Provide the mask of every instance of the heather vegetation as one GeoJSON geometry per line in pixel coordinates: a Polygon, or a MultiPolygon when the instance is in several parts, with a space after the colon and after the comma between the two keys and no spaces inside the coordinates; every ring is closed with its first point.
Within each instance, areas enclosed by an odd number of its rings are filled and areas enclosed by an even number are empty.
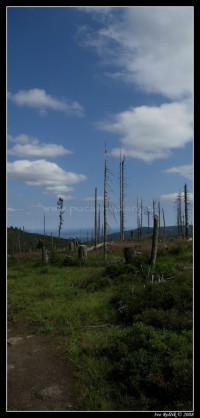
{"type": "Polygon", "coordinates": [[[157,261],[152,271],[149,265],[151,249],[151,240],[140,240],[141,251],[136,254],[133,264],[124,263],[123,248],[127,243],[113,243],[108,246],[109,250],[105,261],[103,255],[103,247],[89,253],[86,260],[79,260],[76,254],[67,258],[65,253],[51,252],[48,264],[42,263],[41,250],[36,252],[15,254],[8,257],[8,289],[7,312],[8,324],[17,323],[25,323],[33,327],[34,332],[52,335],[58,345],[63,347],[63,356],[73,362],[76,376],[79,410],[92,411],[178,411],[189,411],[193,408],[193,257],[192,241],[178,238],[168,241],[163,240],[158,244],[157,261]]]}

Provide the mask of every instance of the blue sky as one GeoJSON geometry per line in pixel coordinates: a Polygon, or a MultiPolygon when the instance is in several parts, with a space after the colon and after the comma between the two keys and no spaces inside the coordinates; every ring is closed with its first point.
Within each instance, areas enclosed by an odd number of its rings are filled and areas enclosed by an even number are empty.
{"type": "MultiPolygon", "coordinates": [[[[111,227],[119,226],[119,154],[125,155],[125,175],[126,179],[125,202],[125,228],[137,227],[136,205],[137,199],[142,199],[143,207],[152,208],[152,199],[158,199],[165,213],[166,225],[176,225],[174,201],[187,183],[191,203],[193,196],[193,50],[193,6],[85,7],[7,7],[7,215],[7,226],[24,227],[29,230],[43,228],[43,215],[46,214],[46,227],[51,230],[58,228],[59,214],[56,206],[59,196],[64,199],[64,219],[63,230],[69,228],[88,228],[94,226],[94,195],[96,186],[102,217],[103,194],[104,146],[106,141],[109,156],[109,168],[112,173],[109,195],[117,213],[117,222],[111,216],[108,222],[111,227]]],[[[147,218],[144,214],[143,224],[147,226],[147,218]]],[[[192,223],[192,208],[189,216],[192,223]]]]}

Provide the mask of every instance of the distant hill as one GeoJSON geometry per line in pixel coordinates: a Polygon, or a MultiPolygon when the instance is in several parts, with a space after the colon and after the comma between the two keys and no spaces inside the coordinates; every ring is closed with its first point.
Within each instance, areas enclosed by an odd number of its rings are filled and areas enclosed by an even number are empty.
{"type": "MultiPolygon", "coordinates": [[[[138,230],[136,229],[132,229],[134,230],[129,230],[124,232],[124,239],[127,240],[134,239],[134,240],[138,238],[138,230]]],[[[177,236],[177,226],[168,226],[166,227],[165,228],[165,236],[168,237],[172,237],[177,236]]],[[[149,237],[147,236],[152,236],[153,232],[153,228],[151,226],[148,230],[148,227],[143,227],[142,230],[142,237],[143,239],[149,237]]],[[[108,239],[112,239],[114,241],[119,241],[120,239],[120,232],[116,232],[108,235],[108,239]]],[[[189,229],[189,235],[193,236],[193,228],[190,224],[189,229]]],[[[164,236],[164,227],[161,227],[160,230],[160,235],[163,236],[164,236]]]]}
{"type": "MultiPolygon", "coordinates": [[[[44,243],[44,236],[43,234],[28,232],[22,230],[18,228],[11,227],[7,229],[7,253],[10,254],[21,252],[26,252],[35,251],[41,247],[41,243],[44,243]]],[[[45,248],[50,249],[53,247],[65,248],[68,244],[68,239],[60,238],[52,236],[45,235],[45,248]]]]}

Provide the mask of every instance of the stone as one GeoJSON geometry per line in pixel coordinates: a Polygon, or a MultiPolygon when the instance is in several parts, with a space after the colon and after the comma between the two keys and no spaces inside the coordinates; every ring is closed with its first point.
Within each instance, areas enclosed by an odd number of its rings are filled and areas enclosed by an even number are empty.
{"type": "Polygon", "coordinates": [[[23,337],[10,337],[9,339],[8,337],[7,343],[8,341],[8,345],[12,346],[16,344],[23,339],[21,338],[23,337]]]}

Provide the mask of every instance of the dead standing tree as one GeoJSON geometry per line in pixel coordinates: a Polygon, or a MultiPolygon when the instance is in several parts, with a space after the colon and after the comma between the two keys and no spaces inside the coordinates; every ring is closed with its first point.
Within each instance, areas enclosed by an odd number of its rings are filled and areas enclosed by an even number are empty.
{"type": "Polygon", "coordinates": [[[64,202],[62,198],[61,197],[58,199],[57,206],[60,211],[59,216],[59,221],[60,219],[59,223],[58,232],[59,240],[60,238],[61,230],[63,222],[63,213],[64,215],[63,204],[64,202]]]}
{"type": "Polygon", "coordinates": [[[94,225],[95,223],[94,228],[95,241],[94,239],[95,248],[97,245],[98,234],[98,230],[97,227],[98,227],[97,222],[98,222],[97,219],[97,186],[95,189],[95,214],[94,225]]]}
{"type": "Polygon", "coordinates": [[[152,247],[150,261],[150,266],[154,266],[152,267],[154,268],[156,262],[157,252],[158,235],[158,231],[159,219],[158,215],[154,215],[154,221],[153,232],[152,243],[152,247]]]}
{"type": "Polygon", "coordinates": [[[182,236],[183,234],[183,229],[182,212],[182,195],[180,191],[177,195],[176,201],[175,201],[177,216],[177,234],[178,236],[182,236]]]}
{"type": "Polygon", "coordinates": [[[189,236],[189,230],[188,213],[188,208],[189,204],[188,193],[187,185],[185,182],[184,189],[184,200],[185,216],[185,236],[187,240],[189,236]]]}
{"type": "Polygon", "coordinates": [[[124,229],[125,229],[124,225],[125,221],[124,210],[124,199],[125,181],[125,157],[124,155],[122,160],[121,155],[121,150],[120,153],[120,178],[119,176],[120,184],[120,241],[123,242],[124,240],[124,229]]]}
{"type": "Polygon", "coordinates": [[[103,232],[103,238],[104,256],[104,260],[106,260],[107,246],[107,229],[109,226],[107,220],[107,213],[108,209],[110,213],[116,220],[115,214],[112,207],[111,202],[108,196],[108,188],[111,190],[109,186],[108,182],[111,181],[110,175],[113,175],[111,171],[108,166],[108,160],[110,156],[107,150],[106,144],[105,142],[104,161],[104,200],[103,204],[104,208],[104,213],[103,232]]]}

